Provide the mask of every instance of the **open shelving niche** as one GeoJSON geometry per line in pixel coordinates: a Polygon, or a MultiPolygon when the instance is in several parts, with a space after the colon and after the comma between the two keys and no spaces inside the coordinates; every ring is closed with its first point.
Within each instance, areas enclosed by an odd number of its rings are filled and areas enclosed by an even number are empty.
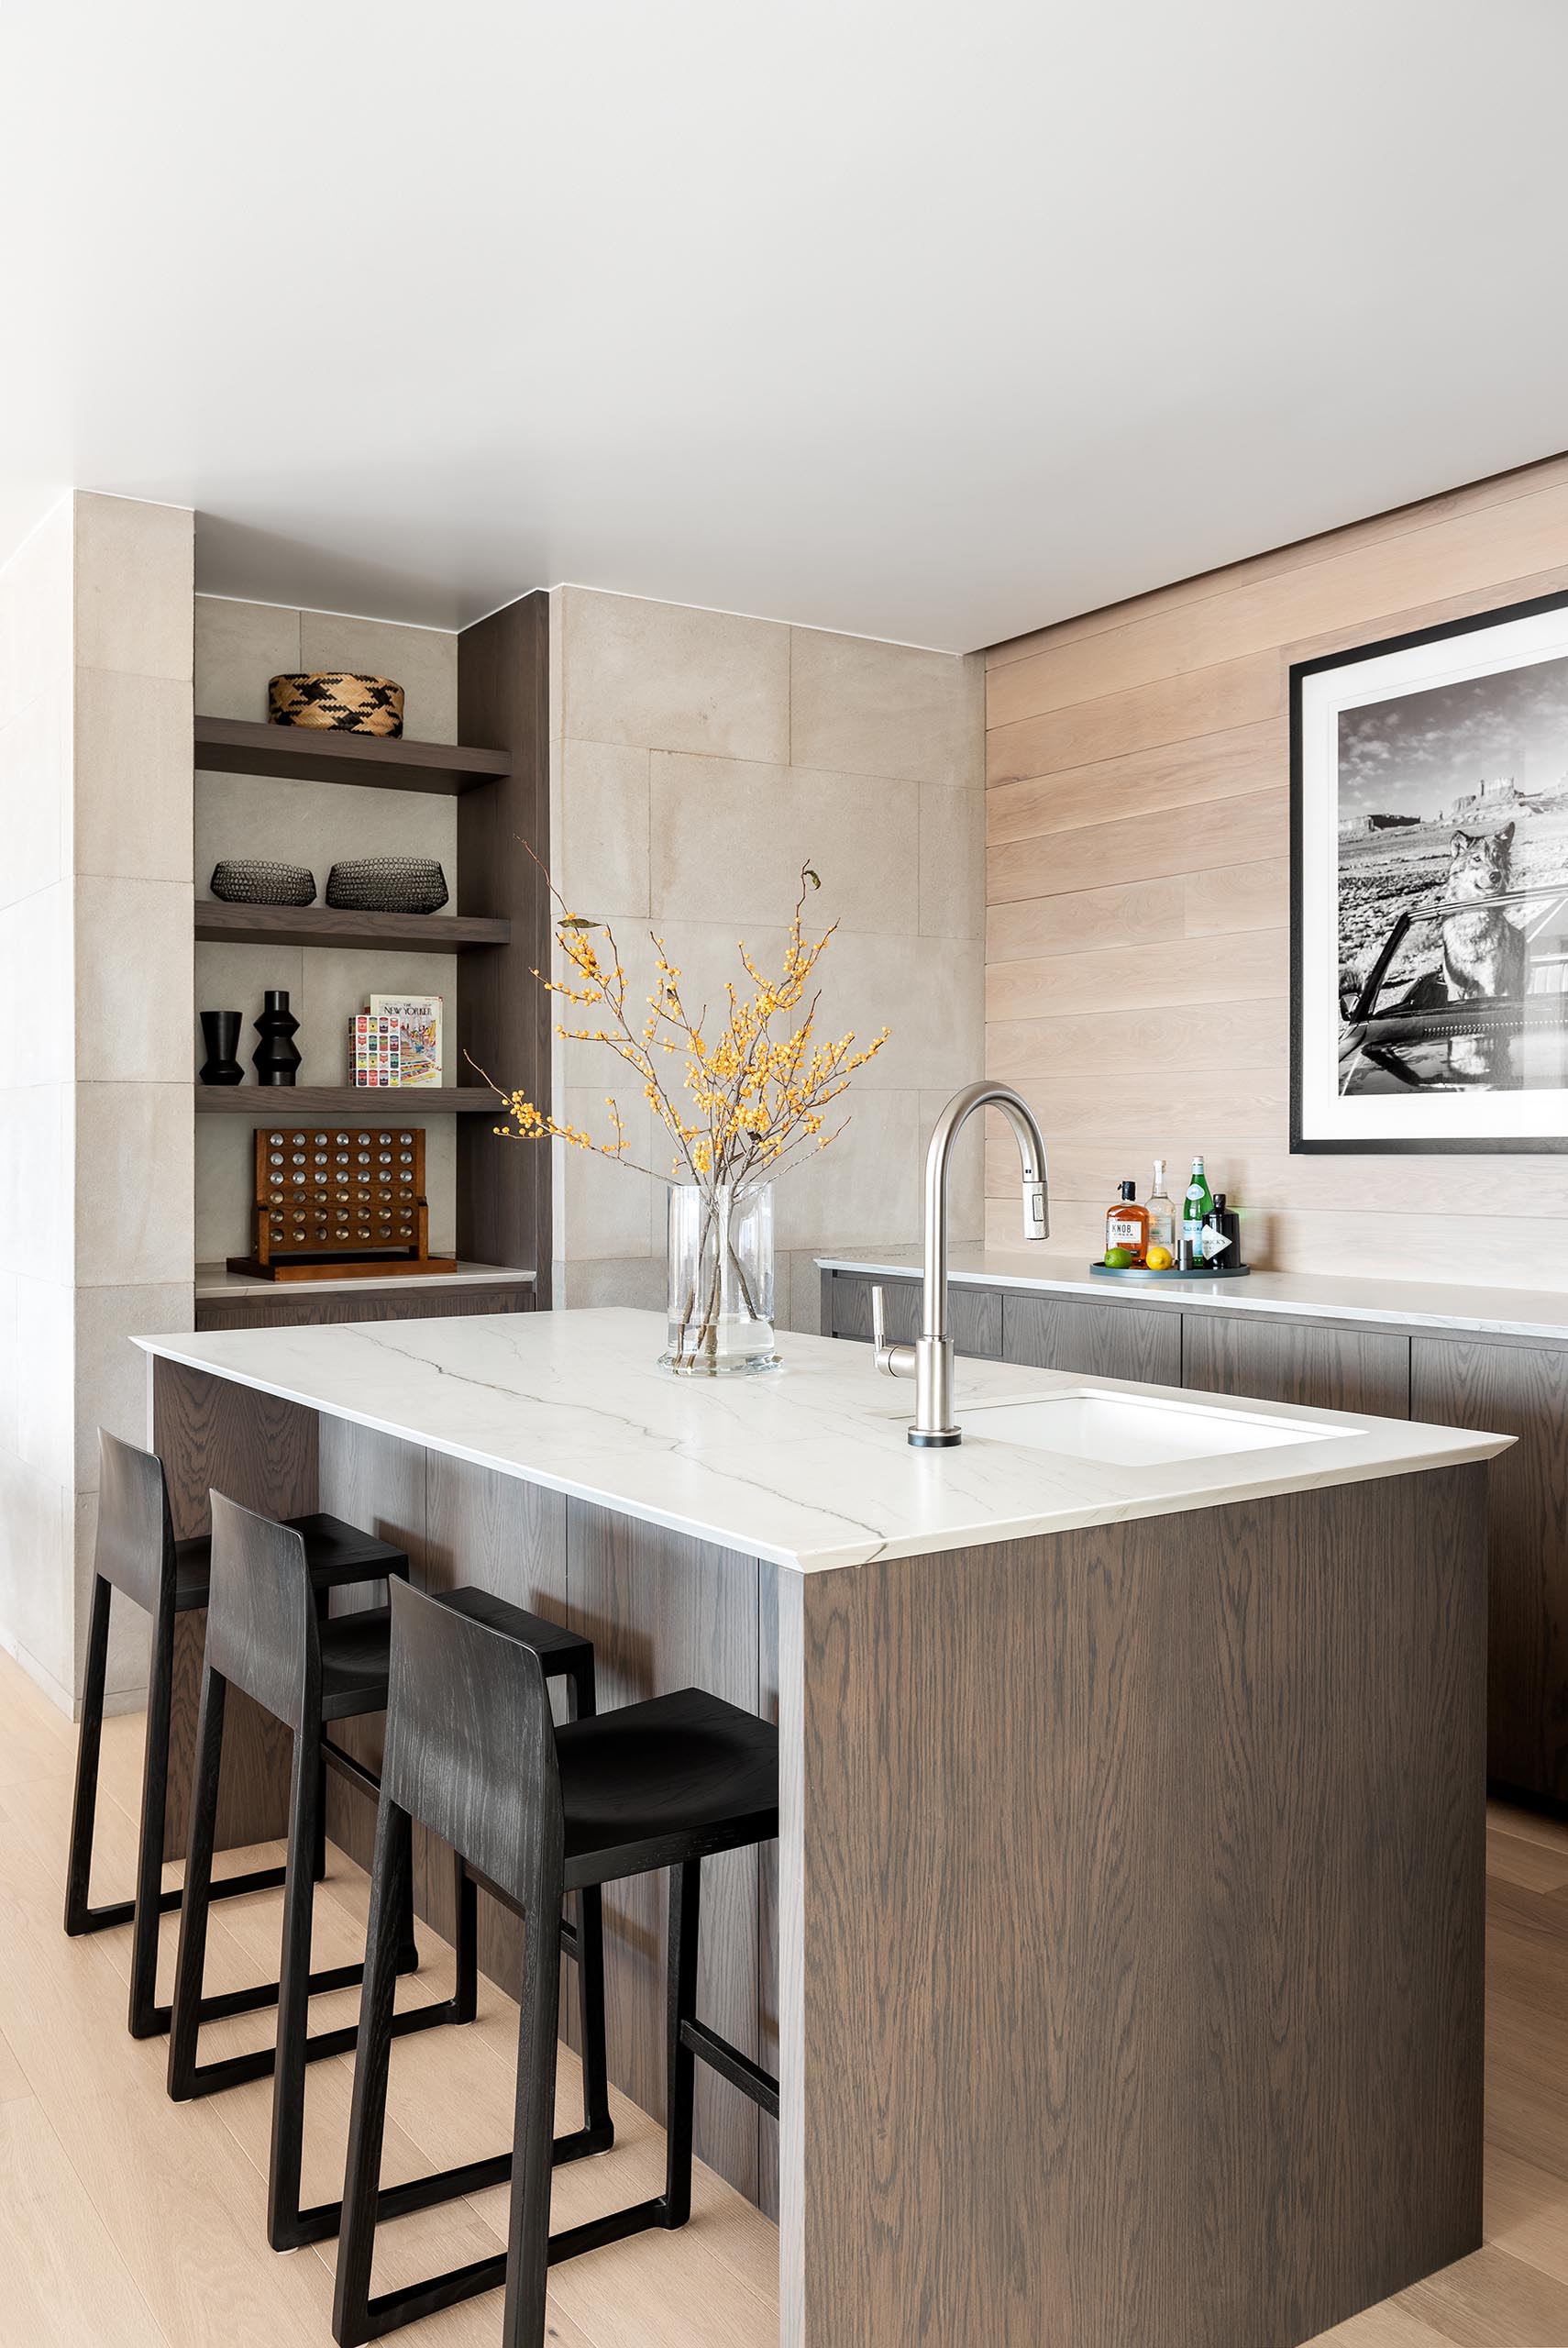
{"type": "MultiPolygon", "coordinates": [[[[502,1069],[538,1100],[549,1091],[548,1001],[530,974],[546,964],[549,932],[545,883],[524,842],[547,861],[547,595],[528,594],[458,636],[458,746],[281,727],[198,714],[193,734],[195,771],[427,792],[458,799],[454,912],[430,916],[240,904],[197,899],[193,932],[197,941],[432,952],[463,957],[455,1008],[448,1007],[448,1066],[502,1069]]],[[[469,1303],[488,1284],[510,1310],[528,1292],[536,1308],[550,1304],[549,1152],[507,1145],[494,1135],[502,1104],[477,1080],[440,1088],[207,1087],[193,1080],[196,1114],[267,1121],[456,1115],[456,1238],[459,1274],[418,1284],[420,1293],[463,1291],[469,1303]]],[[[215,1296],[277,1308],[287,1299],[289,1319],[340,1317],[329,1290],[315,1314],[301,1286],[230,1280],[198,1267],[197,1316],[211,1321],[215,1296]]],[[[410,1281],[351,1283],[360,1303],[408,1306],[410,1281]]]]}

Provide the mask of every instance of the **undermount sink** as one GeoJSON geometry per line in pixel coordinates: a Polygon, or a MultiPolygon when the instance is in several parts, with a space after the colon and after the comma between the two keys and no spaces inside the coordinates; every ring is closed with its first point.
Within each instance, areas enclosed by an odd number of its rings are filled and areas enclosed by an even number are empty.
{"type": "Polygon", "coordinates": [[[1231,1409],[1084,1389],[1019,1401],[966,1401],[959,1409],[966,1441],[1000,1441],[1057,1454],[1127,1467],[1153,1466],[1311,1442],[1342,1432],[1231,1409]]]}

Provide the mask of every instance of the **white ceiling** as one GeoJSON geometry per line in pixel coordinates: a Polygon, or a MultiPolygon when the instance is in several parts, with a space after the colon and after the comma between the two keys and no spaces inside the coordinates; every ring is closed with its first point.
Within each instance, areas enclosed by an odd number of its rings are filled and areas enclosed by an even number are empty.
{"type": "Polygon", "coordinates": [[[14,0],[0,17],[0,553],[70,484],[196,505],[206,589],[456,626],[532,585],[564,580],[954,648],[975,646],[1568,445],[1568,312],[1562,271],[1568,14],[1555,0],[403,0],[231,9],[205,0],[14,0]]]}

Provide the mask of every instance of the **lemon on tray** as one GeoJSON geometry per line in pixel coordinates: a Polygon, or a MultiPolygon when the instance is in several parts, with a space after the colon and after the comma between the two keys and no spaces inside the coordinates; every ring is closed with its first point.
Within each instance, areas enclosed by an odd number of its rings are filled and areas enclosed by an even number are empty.
{"type": "Polygon", "coordinates": [[[1174,1260],[1171,1251],[1156,1243],[1147,1249],[1145,1262],[1148,1268],[1161,1270],[1172,1268],[1174,1260]]]}

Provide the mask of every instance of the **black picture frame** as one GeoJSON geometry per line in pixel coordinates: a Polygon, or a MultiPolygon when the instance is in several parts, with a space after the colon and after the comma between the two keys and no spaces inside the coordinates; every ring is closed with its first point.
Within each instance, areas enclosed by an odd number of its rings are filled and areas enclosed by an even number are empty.
{"type": "Polygon", "coordinates": [[[1347,1138],[1304,1134],[1302,1114],[1304,974],[1303,902],[1305,789],[1303,753],[1302,688],[1308,678],[1568,608],[1568,591],[1560,591],[1421,629],[1410,631],[1291,665],[1288,671],[1290,855],[1289,922],[1290,1154],[1371,1157],[1414,1155],[1543,1155],[1568,1150],[1568,1088],[1563,1092],[1564,1132],[1558,1135],[1443,1136],[1347,1138]]]}

